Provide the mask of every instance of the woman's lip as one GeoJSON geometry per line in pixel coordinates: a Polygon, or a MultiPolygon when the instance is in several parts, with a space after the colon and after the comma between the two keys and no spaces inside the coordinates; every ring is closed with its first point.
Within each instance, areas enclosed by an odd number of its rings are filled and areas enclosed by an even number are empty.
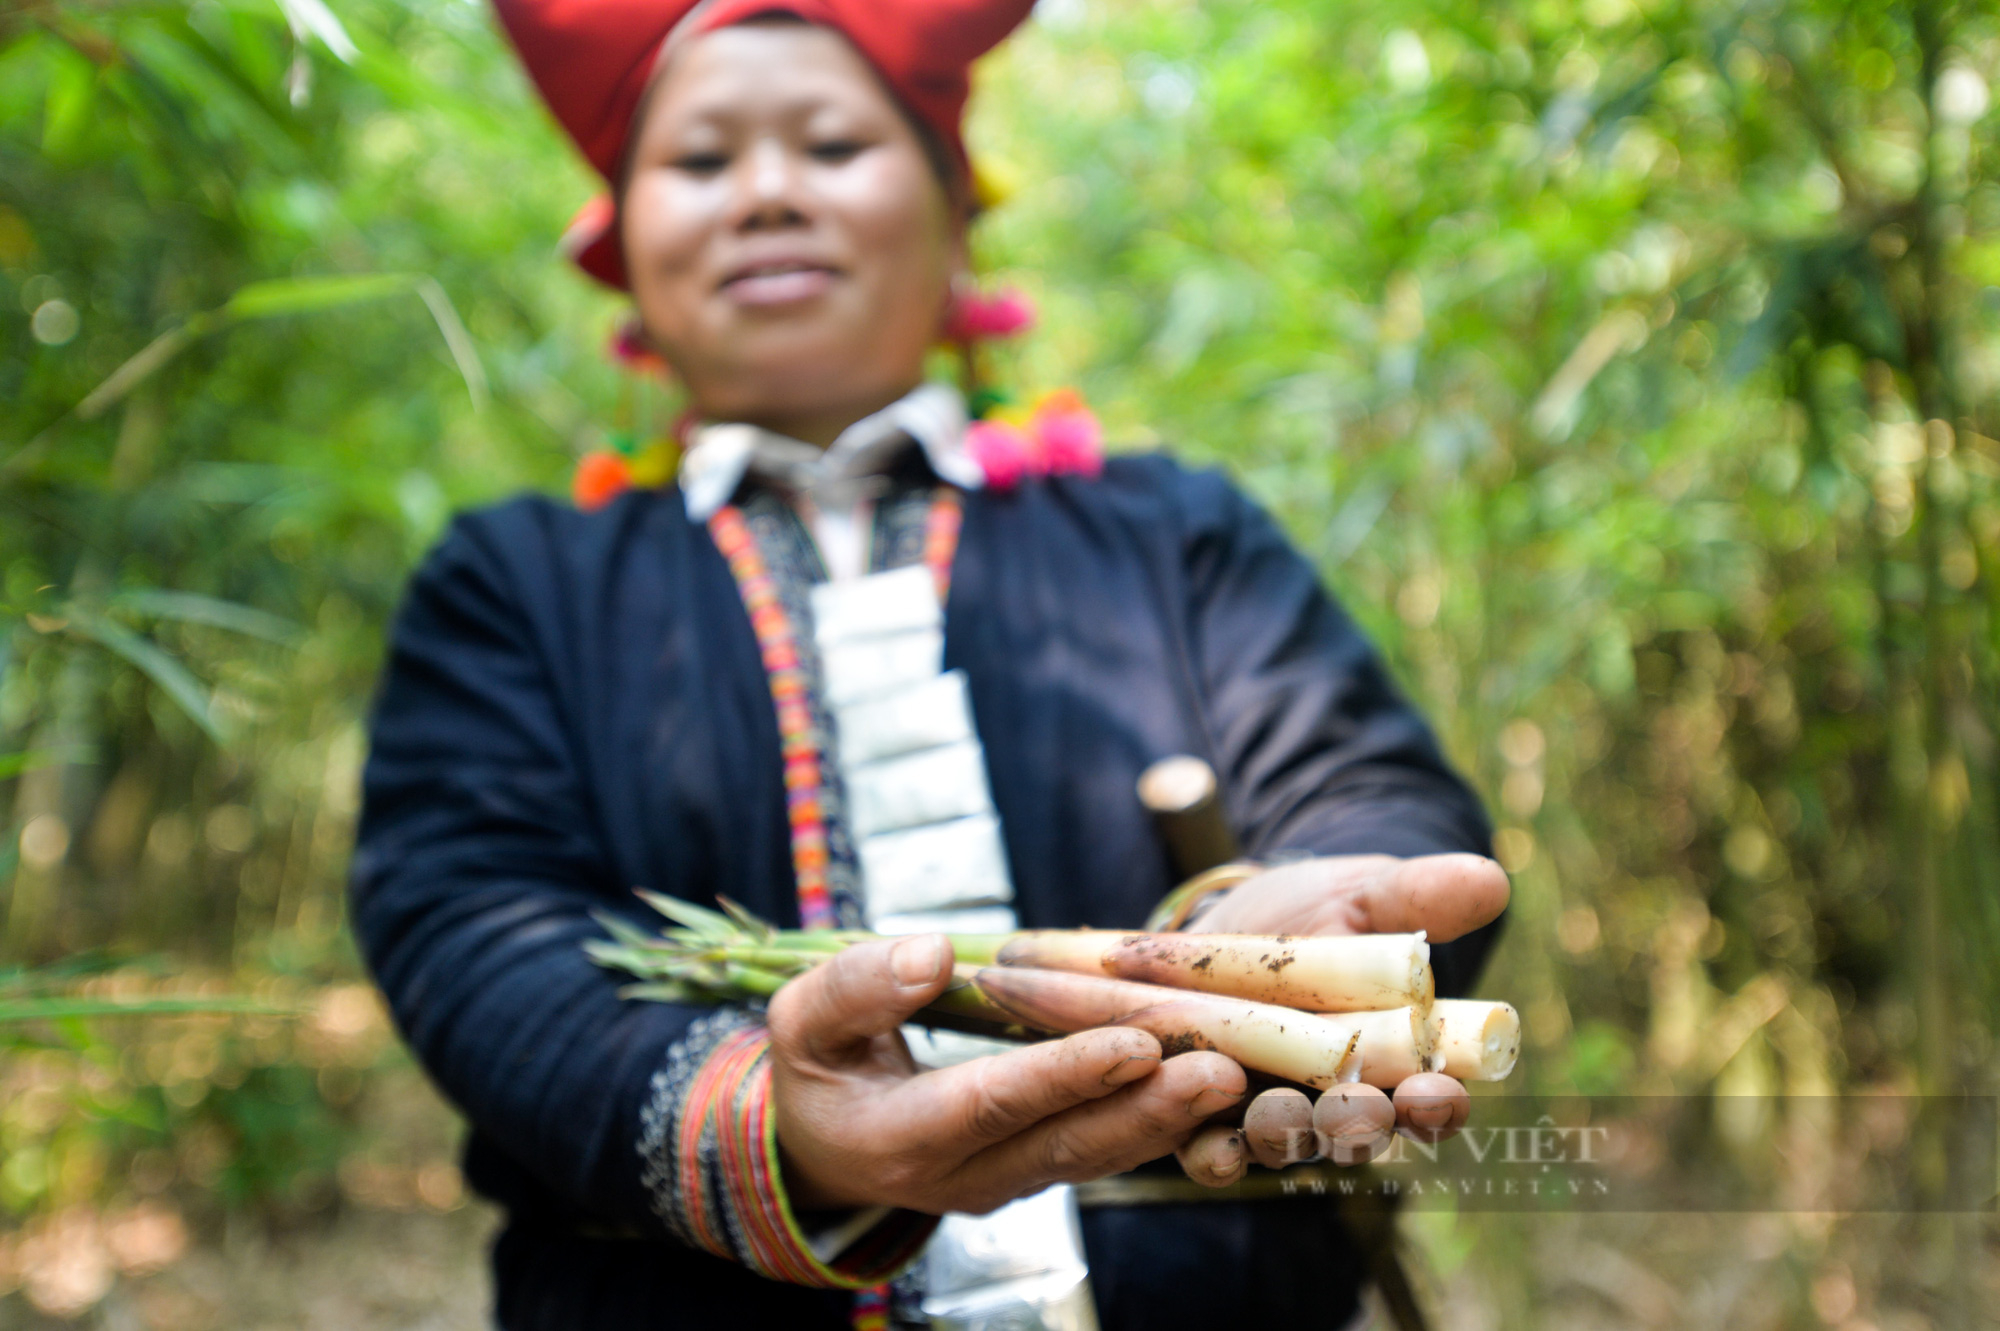
{"type": "Polygon", "coordinates": [[[763,307],[787,305],[813,299],[826,293],[838,276],[835,270],[823,267],[805,267],[779,271],[754,272],[727,280],[721,289],[723,295],[736,304],[763,307]]]}

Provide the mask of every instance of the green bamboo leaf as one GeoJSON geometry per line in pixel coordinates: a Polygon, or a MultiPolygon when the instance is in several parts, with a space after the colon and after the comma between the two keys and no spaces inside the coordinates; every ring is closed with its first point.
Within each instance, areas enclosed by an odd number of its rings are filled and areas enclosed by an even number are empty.
{"type": "Polygon", "coordinates": [[[76,418],[87,421],[95,418],[128,394],[142,382],[167,364],[189,345],[197,334],[194,319],[162,334],[123,363],[77,404],[74,411],[76,418]]]}
{"type": "Polygon", "coordinates": [[[125,660],[146,675],[179,706],[218,744],[227,743],[224,729],[214,713],[208,693],[187,668],[151,641],[110,620],[72,604],[65,611],[73,628],[125,660]]]}
{"type": "Polygon", "coordinates": [[[194,593],[155,589],[140,589],[119,594],[112,604],[146,615],[218,628],[286,646],[295,646],[306,634],[304,627],[281,617],[238,603],[194,593]]]}
{"type": "Polygon", "coordinates": [[[475,410],[483,411],[490,400],[490,386],[471,336],[443,287],[432,278],[426,277],[417,282],[415,289],[431,314],[464,381],[475,410]]]}
{"type": "Polygon", "coordinates": [[[0,1050],[17,1053],[27,1051],[73,1054],[77,1052],[77,1045],[70,1040],[49,1038],[32,1028],[18,1025],[11,1026],[0,1024],[0,1050]]]}
{"type": "Polygon", "coordinates": [[[1811,290],[1815,255],[1810,246],[1787,246],[1778,254],[1777,273],[1760,313],[1744,328],[1724,365],[1724,375],[1733,382],[1738,382],[1762,366],[1782,343],[1802,317],[1802,306],[1809,296],[1818,294],[1811,290]]]}
{"type": "Polygon", "coordinates": [[[60,754],[54,750],[31,750],[0,754],[0,779],[12,778],[51,764],[60,760],[60,754]]]}
{"type": "Polygon", "coordinates": [[[0,1022],[59,1021],[103,1017],[213,1014],[295,1015],[296,1009],[242,997],[216,996],[212,997],[164,997],[136,999],[47,997],[20,999],[0,999],[0,1022]]]}
{"type": "MultiPolygon", "coordinates": [[[[426,302],[478,408],[488,400],[488,383],[468,333],[447,296],[433,279],[415,274],[339,274],[259,281],[240,288],[218,311],[199,313],[161,334],[117,368],[71,410],[79,420],[93,420],[174,359],[194,341],[230,323],[317,312],[382,299],[414,289],[426,302]]],[[[9,461],[9,468],[42,443],[52,424],[9,461]]]]}
{"type": "Polygon", "coordinates": [[[222,316],[234,322],[315,312],[386,298],[412,289],[420,279],[408,274],[344,274],[268,280],[252,283],[238,290],[221,309],[222,316]]]}
{"type": "Polygon", "coordinates": [[[0,967],[0,992],[29,993],[72,983],[84,976],[103,973],[121,964],[118,960],[104,953],[92,951],[79,954],[46,965],[0,967]]]}
{"type": "Polygon", "coordinates": [[[308,33],[318,38],[335,57],[344,63],[351,63],[361,54],[344,26],[322,0],[276,0],[295,34],[302,37],[308,33]]]}
{"type": "Polygon", "coordinates": [[[81,1105],[93,1118],[124,1123],[150,1133],[159,1133],[167,1130],[167,1123],[157,1102],[148,1099],[118,1095],[86,1097],[81,1105]]]}

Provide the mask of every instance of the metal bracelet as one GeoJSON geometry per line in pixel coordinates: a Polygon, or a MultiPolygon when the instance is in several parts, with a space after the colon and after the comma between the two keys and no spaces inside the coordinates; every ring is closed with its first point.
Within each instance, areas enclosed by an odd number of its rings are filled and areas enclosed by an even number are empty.
{"type": "Polygon", "coordinates": [[[1215,894],[1232,889],[1263,871],[1263,866],[1246,860],[1216,866],[1194,876],[1175,889],[1160,901],[1146,921],[1146,929],[1150,932],[1169,932],[1182,928],[1194,914],[1196,906],[1215,894]]]}

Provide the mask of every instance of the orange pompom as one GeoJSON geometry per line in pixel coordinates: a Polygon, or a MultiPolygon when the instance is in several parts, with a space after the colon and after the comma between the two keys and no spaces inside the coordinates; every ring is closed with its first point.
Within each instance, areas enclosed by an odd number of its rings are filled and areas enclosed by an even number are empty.
{"type": "Polygon", "coordinates": [[[632,486],[630,467],[626,459],[618,453],[609,451],[594,451],[580,459],[573,477],[572,494],[574,501],[581,510],[590,511],[603,507],[632,486]]]}

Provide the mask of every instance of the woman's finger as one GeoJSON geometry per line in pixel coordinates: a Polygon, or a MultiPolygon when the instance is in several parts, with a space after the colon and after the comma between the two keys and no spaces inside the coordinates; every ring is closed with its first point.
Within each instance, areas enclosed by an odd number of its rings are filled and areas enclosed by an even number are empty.
{"type": "Polygon", "coordinates": [[[1136,1029],[1109,1026],[926,1073],[896,1088],[893,1110],[907,1136],[950,1150],[960,1160],[1088,1101],[1100,1099],[1159,1070],[1163,1059],[1157,1038],[1136,1029]]]}
{"type": "Polygon", "coordinates": [[[1396,1087],[1393,1098],[1397,1127],[1403,1134],[1426,1144],[1434,1144],[1456,1135],[1468,1120],[1471,1110],[1471,1097],[1462,1083],[1443,1073],[1420,1073],[1406,1079],[1396,1087]]]}
{"type": "Polygon", "coordinates": [[[1186,1177],[1206,1187],[1225,1187],[1240,1181],[1247,1169],[1248,1160],[1243,1131],[1226,1124],[1211,1124],[1200,1129],[1175,1153],[1186,1177]]]}
{"type": "Polygon", "coordinates": [[[1248,1085],[1240,1065],[1220,1054],[1203,1051],[1167,1058],[1154,1074],[1101,1099],[1075,1107],[974,1156],[953,1176],[953,1190],[991,1207],[1059,1181],[1083,1181],[1123,1171],[1173,1152],[1211,1117],[1237,1105],[1248,1085]]]}
{"type": "Polygon", "coordinates": [[[1274,1088],[1261,1093],[1252,1100],[1244,1115],[1243,1134],[1248,1151],[1258,1165],[1271,1169],[1279,1169],[1312,1158],[1317,1152],[1311,1098],[1296,1089],[1274,1088]]]}
{"type": "Polygon", "coordinates": [[[930,934],[854,945],[785,984],[771,1000],[766,1021],[779,1056],[837,1065],[864,1056],[871,1040],[896,1030],[904,1021],[942,992],[952,973],[952,948],[944,934],[930,934]]]}
{"type": "Polygon", "coordinates": [[[1313,1109],[1313,1123],[1320,1153],[1340,1166],[1366,1163],[1390,1143],[1396,1119],[1395,1110],[1387,1093],[1366,1084],[1341,1084],[1322,1093],[1313,1109]]]}
{"type": "Polygon", "coordinates": [[[1472,854],[1439,854],[1402,860],[1368,881],[1351,902],[1359,924],[1357,932],[1384,933],[1427,932],[1432,942],[1449,942],[1497,918],[1509,902],[1511,888],[1506,874],[1495,861],[1472,854]]]}

